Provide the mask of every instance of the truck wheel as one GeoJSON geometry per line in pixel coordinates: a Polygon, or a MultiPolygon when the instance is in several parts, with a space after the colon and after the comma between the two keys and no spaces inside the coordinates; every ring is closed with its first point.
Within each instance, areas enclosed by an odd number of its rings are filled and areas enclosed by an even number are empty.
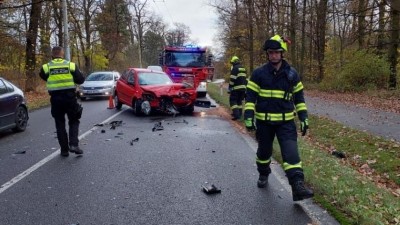
{"type": "Polygon", "coordinates": [[[206,97],[207,92],[197,92],[197,97],[199,98],[206,97]]]}

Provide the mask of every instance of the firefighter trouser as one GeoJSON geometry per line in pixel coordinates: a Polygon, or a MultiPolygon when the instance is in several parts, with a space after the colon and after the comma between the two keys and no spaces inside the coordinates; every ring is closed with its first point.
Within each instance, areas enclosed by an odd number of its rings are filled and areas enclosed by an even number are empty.
{"type": "Polygon", "coordinates": [[[79,120],[81,115],[79,114],[80,106],[77,102],[76,95],[74,91],[69,90],[67,91],[57,91],[57,93],[52,93],[50,98],[51,106],[51,113],[55,121],[56,128],[58,141],[60,145],[62,151],[68,151],[70,146],[78,146],[79,142],[78,138],[79,126],[80,122],[79,120]],[[65,122],[65,114],[68,118],[69,131],[67,135],[65,122]]]}
{"type": "Polygon", "coordinates": [[[297,140],[297,133],[296,126],[294,120],[289,121],[278,124],[272,124],[268,122],[264,121],[257,120],[256,123],[257,130],[256,131],[256,137],[258,142],[257,157],[256,161],[258,172],[262,175],[267,175],[271,172],[270,167],[271,158],[273,149],[273,142],[276,135],[280,146],[284,169],[287,176],[290,184],[297,180],[304,180],[304,176],[298,151],[297,140]]]}
{"type": "Polygon", "coordinates": [[[230,107],[232,111],[232,116],[237,119],[240,119],[242,115],[242,107],[243,101],[245,97],[245,91],[244,89],[242,90],[232,90],[230,94],[229,103],[230,101],[230,107]]]}

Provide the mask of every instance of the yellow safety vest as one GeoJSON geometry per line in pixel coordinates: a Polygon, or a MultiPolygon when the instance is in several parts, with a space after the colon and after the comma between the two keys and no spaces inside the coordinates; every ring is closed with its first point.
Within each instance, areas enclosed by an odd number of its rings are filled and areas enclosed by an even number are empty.
{"type": "Polygon", "coordinates": [[[76,67],[75,63],[73,63],[63,59],[55,59],[44,65],[42,67],[45,73],[50,75],[48,76],[46,87],[47,86],[48,91],[60,90],[69,89],[73,89],[75,88],[75,84],[73,78],[72,72],[74,72],[76,67]]]}

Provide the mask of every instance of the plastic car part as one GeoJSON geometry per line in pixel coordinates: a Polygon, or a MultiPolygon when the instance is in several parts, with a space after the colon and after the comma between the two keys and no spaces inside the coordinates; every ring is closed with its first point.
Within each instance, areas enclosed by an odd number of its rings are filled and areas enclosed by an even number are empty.
{"type": "Polygon", "coordinates": [[[210,184],[212,185],[204,185],[202,186],[203,190],[206,194],[212,194],[221,193],[221,190],[217,188],[214,184],[210,184]]]}

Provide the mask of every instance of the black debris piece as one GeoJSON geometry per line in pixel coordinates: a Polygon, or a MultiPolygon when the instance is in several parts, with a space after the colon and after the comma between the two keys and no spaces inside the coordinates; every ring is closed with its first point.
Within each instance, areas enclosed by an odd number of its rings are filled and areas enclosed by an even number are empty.
{"type": "Polygon", "coordinates": [[[111,127],[109,128],[111,129],[115,129],[117,127],[122,125],[122,120],[120,121],[114,121],[110,122],[111,127]]]}
{"type": "Polygon", "coordinates": [[[200,107],[206,108],[210,108],[211,104],[212,103],[208,100],[196,100],[195,102],[195,106],[200,107]]]}
{"type": "Polygon", "coordinates": [[[131,147],[132,146],[134,142],[138,142],[139,140],[139,138],[134,138],[136,139],[132,139],[130,142],[131,147]]]}
{"type": "Polygon", "coordinates": [[[103,128],[101,131],[101,133],[105,133],[106,132],[103,128]]]}
{"type": "Polygon", "coordinates": [[[338,158],[342,158],[340,159],[345,158],[346,158],[346,157],[345,153],[335,150],[333,152],[332,150],[332,155],[336,156],[338,158]]]}
{"type": "Polygon", "coordinates": [[[183,123],[188,124],[188,120],[187,122],[184,118],[183,121],[175,121],[175,123],[183,123]]]}
{"type": "Polygon", "coordinates": [[[13,154],[25,154],[27,152],[24,150],[20,151],[18,151],[13,154]]]}
{"type": "Polygon", "coordinates": [[[212,185],[203,185],[202,187],[203,191],[207,194],[212,194],[221,193],[221,190],[217,188],[214,184],[210,184],[212,185]]]}
{"type": "Polygon", "coordinates": [[[101,123],[100,124],[96,124],[93,126],[100,126],[101,127],[105,125],[101,123]]]}
{"type": "Polygon", "coordinates": [[[157,123],[156,123],[152,129],[153,133],[155,131],[164,130],[163,126],[162,125],[161,121],[157,123]]]}

